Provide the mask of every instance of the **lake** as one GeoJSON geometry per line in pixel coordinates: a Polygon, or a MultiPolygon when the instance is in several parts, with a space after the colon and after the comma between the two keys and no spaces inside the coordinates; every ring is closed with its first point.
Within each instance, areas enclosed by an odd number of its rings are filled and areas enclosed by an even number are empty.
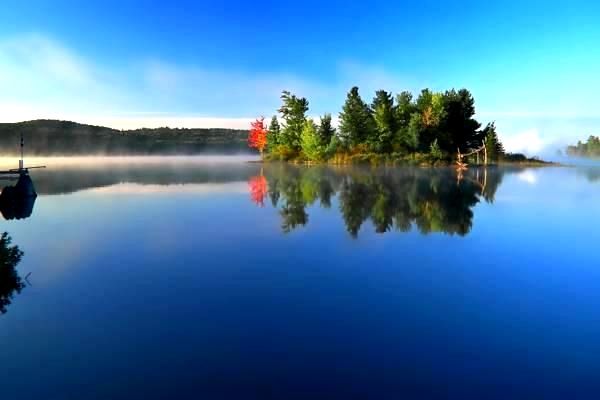
{"type": "Polygon", "coordinates": [[[320,167],[249,163],[243,158],[137,158],[43,159],[48,168],[29,173],[39,196],[33,201],[1,200],[2,230],[11,235],[1,242],[0,323],[0,395],[2,399],[75,399],[434,398],[588,398],[600,390],[600,167],[472,168],[459,175],[452,169],[320,167]],[[14,245],[23,253],[20,261],[14,245]]]}

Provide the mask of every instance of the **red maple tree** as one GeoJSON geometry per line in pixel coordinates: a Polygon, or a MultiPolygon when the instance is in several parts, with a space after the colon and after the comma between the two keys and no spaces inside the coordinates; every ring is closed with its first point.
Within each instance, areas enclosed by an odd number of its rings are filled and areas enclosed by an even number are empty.
{"type": "Polygon", "coordinates": [[[250,178],[248,183],[249,185],[251,200],[257,205],[261,207],[265,206],[264,205],[264,201],[267,195],[268,185],[266,178],[262,175],[258,176],[254,176],[250,178]]]}
{"type": "Polygon", "coordinates": [[[264,119],[262,116],[260,119],[256,119],[256,121],[251,123],[251,128],[249,132],[248,141],[249,147],[258,149],[262,158],[264,149],[267,143],[267,134],[268,132],[264,125],[264,119]]]}

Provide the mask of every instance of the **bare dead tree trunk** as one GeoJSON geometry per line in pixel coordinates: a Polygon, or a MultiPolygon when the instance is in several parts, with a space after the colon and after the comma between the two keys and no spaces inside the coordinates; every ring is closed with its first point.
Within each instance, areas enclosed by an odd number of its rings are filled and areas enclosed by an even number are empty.
{"type": "Polygon", "coordinates": [[[488,163],[488,159],[487,148],[486,143],[484,138],[483,142],[484,158],[484,165],[487,165],[488,163]]]}

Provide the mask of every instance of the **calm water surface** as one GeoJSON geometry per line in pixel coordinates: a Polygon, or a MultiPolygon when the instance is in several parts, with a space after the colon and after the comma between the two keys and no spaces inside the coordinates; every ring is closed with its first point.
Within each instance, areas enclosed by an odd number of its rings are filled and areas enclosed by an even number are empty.
{"type": "Polygon", "coordinates": [[[452,169],[387,169],[300,167],[174,158],[141,160],[45,161],[50,168],[30,172],[39,196],[34,202],[2,202],[2,230],[12,236],[12,244],[3,243],[3,261],[0,288],[0,398],[5,399],[122,399],[387,398],[595,398],[600,391],[600,167],[470,170],[459,177],[452,169]],[[15,244],[24,253],[19,263],[6,252],[15,244]]]}

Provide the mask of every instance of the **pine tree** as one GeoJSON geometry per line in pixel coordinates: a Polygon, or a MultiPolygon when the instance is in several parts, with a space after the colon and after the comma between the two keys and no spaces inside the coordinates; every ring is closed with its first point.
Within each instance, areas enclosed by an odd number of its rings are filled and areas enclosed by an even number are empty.
{"type": "Polygon", "coordinates": [[[340,114],[340,131],[346,143],[351,146],[355,146],[366,142],[371,135],[374,129],[374,122],[368,105],[364,102],[360,96],[358,87],[353,87],[348,94],[346,101],[340,114]]]}
{"type": "Polygon", "coordinates": [[[321,147],[326,147],[330,144],[331,140],[335,134],[335,129],[332,125],[332,119],[331,114],[325,114],[320,120],[320,124],[318,130],[318,136],[320,140],[321,147]]]}
{"type": "Polygon", "coordinates": [[[394,108],[394,112],[396,131],[394,141],[394,147],[396,151],[407,152],[411,152],[417,150],[420,125],[420,121],[416,120],[421,118],[417,112],[416,104],[413,101],[413,95],[409,92],[405,91],[396,96],[396,105],[394,108]],[[416,117],[412,118],[413,114],[416,114],[416,117]],[[412,130],[411,127],[411,120],[414,119],[412,123],[412,130]]]}
{"type": "Polygon", "coordinates": [[[495,124],[492,122],[487,125],[482,131],[482,134],[485,138],[485,144],[487,152],[488,160],[492,162],[496,162],[501,159],[505,153],[503,145],[500,140],[497,134],[495,124]]]}
{"type": "Polygon", "coordinates": [[[396,104],[394,108],[395,120],[396,125],[399,129],[405,127],[407,128],[409,124],[411,116],[416,110],[416,106],[413,101],[413,97],[410,92],[404,91],[396,96],[396,104]]]}
{"type": "Polygon", "coordinates": [[[477,134],[481,125],[474,119],[475,111],[474,98],[468,90],[462,89],[457,92],[453,89],[444,93],[443,99],[445,114],[440,128],[444,135],[443,140],[439,145],[445,150],[455,152],[458,147],[463,152],[470,148],[477,147],[481,142],[483,137],[477,134]]]}
{"type": "Polygon", "coordinates": [[[269,151],[273,151],[279,143],[280,139],[281,129],[277,117],[273,116],[269,125],[267,139],[267,145],[269,151]]]}
{"type": "Polygon", "coordinates": [[[394,112],[394,102],[391,94],[383,90],[377,91],[371,107],[373,112],[373,116],[375,128],[372,133],[372,136],[368,140],[371,149],[378,152],[387,152],[391,151],[391,147],[393,136],[396,130],[396,126],[394,112]]]}

